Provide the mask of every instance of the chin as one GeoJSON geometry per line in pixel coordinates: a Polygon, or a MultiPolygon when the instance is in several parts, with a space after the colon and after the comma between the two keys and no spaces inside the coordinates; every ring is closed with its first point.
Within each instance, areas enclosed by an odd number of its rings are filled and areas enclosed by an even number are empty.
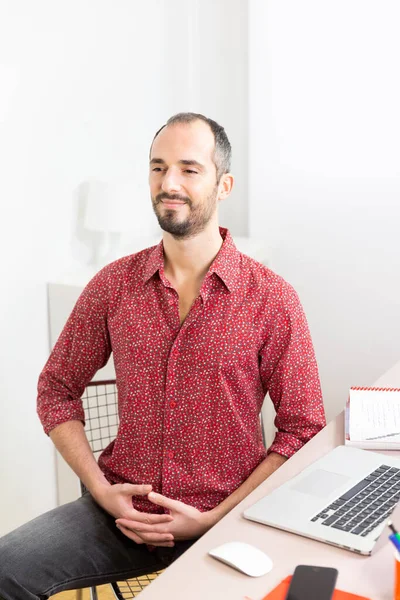
{"type": "Polygon", "coordinates": [[[185,222],[180,223],[175,221],[173,222],[169,221],[167,223],[165,219],[159,219],[159,224],[162,230],[172,235],[174,238],[179,239],[190,237],[193,236],[192,227],[185,222]]]}

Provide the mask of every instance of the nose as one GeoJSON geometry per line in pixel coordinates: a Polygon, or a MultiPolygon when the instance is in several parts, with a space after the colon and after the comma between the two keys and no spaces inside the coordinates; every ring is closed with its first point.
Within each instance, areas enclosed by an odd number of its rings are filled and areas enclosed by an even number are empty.
{"type": "Polygon", "coordinates": [[[180,177],[176,172],[171,169],[169,169],[165,174],[163,178],[161,187],[164,192],[169,193],[178,193],[181,189],[180,177]]]}

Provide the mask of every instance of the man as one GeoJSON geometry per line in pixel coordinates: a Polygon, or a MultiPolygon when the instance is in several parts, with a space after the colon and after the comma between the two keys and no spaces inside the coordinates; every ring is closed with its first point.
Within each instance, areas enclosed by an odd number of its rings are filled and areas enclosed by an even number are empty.
{"type": "Polygon", "coordinates": [[[152,571],[168,564],[227,513],[325,425],[317,368],[309,332],[299,300],[290,286],[264,266],[237,251],[228,231],[218,227],[218,203],[229,196],[234,182],[230,170],[230,144],[223,128],[205,116],[186,113],[171,118],[155,137],[151,146],[149,180],[153,208],[163,232],[163,241],[157,246],[113,262],[97,274],[81,295],[39,379],[38,412],[46,432],[89,491],[84,497],[38,518],[0,540],[0,594],[5,600],[46,598],[61,590],[88,586],[152,571]],[[80,398],[87,383],[113,352],[119,395],[120,426],[117,437],[96,462],[86,440],[80,398]],[[262,443],[259,414],[267,390],[275,406],[277,435],[267,453],[262,443]]]}

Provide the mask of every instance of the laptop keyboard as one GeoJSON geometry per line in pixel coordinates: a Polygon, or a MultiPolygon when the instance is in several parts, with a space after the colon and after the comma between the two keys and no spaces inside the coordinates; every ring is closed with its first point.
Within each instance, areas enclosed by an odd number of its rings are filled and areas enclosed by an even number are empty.
{"type": "Polygon", "coordinates": [[[330,527],[365,537],[391,514],[400,498],[400,469],[385,465],[381,465],[361,481],[315,516],[310,520],[330,527]]]}

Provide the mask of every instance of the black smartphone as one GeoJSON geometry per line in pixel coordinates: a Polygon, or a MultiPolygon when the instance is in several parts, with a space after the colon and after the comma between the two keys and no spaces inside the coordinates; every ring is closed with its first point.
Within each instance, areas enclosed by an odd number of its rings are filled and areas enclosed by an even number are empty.
{"type": "Polygon", "coordinates": [[[338,574],[337,569],[324,567],[304,565],[298,565],[294,572],[287,595],[285,600],[331,600],[334,590],[338,574]]]}

